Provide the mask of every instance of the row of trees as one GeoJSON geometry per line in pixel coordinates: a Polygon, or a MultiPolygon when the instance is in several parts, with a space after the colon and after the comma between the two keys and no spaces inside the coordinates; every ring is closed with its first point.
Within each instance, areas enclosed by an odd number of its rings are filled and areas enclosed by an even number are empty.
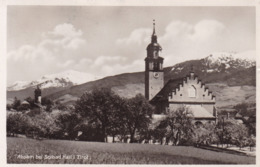
{"type": "MultiPolygon", "coordinates": [[[[26,111],[30,109],[33,109],[35,106],[35,100],[30,97],[25,98],[24,101],[29,103],[27,104],[29,105],[22,105],[21,99],[20,101],[17,97],[15,97],[13,103],[11,104],[7,104],[6,109],[9,110],[13,109],[17,111],[26,111]]],[[[44,106],[45,106],[46,111],[51,111],[51,109],[54,104],[50,99],[44,97],[43,99],[42,97],[42,102],[40,103],[44,106]]]]}
{"type": "Polygon", "coordinates": [[[130,141],[133,142],[137,131],[139,132],[147,130],[151,121],[153,111],[153,107],[149,103],[141,94],[137,95],[133,98],[129,99],[122,98],[117,95],[109,89],[102,89],[100,90],[96,89],[89,93],[85,93],[76,103],[75,108],[75,112],[79,114],[83,118],[88,121],[88,124],[92,126],[94,124],[100,128],[103,136],[103,141],[107,141],[107,137],[108,135],[112,136],[114,141],[115,136],[119,136],[124,139],[127,135],[130,135],[130,141]]]}
{"type": "Polygon", "coordinates": [[[28,137],[38,138],[42,138],[65,139],[69,139],[68,136],[70,135],[64,135],[68,132],[74,132],[74,128],[78,123],[79,118],[78,117],[75,113],[67,111],[61,111],[57,110],[51,113],[46,111],[40,112],[32,110],[28,113],[16,112],[8,112],[7,115],[7,135],[10,136],[15,136],[18,134],[24,134],[28,137]]]}
{"type": "Polygon", "coordinates": [[[78,130],[84,132],[79,139],[84,140],[107,141],[107,136],[113,136],[113,139],[119,136],[123,139],[130,135],[131,141],[133,143],[137,131],[145,131],[148,127],[150,123],[153,111],[153,107],[149,103],[141,94],[131,99],[121,98],[109,89],[96,89],[91,92],[87,92],[78,100],[73,108],[55,106],[54,103],[47,99],[42,101],[43,107],[45,110],[40,111],[38,108],[34,108],[34,101],[30,98],[24,99],[30,104],[27,109],[23,109],[20,100],[16,99],[14,101],[9,107],[21,112],[8,112],[7,117],[7,131],[9,135],[20,134],[31,134],[32,132],[37,136],[60,139],[62,138],[71,139],[76,139],[78,130]],[[49,104],[51,109],[56,108],[53,110],[46,110],[46,109],[49,104]]]}
{"type": "Polygon", "coordinates": [[[140,94],[131,99],[121,98],[109,89],[94,89],[93,91],[84,93],[78,101],[76,101],[74,108],[64,108],[48,111],[37,112],[33,109],[27,113],[17,112],[10,112],[7,116],[7,131],[9,135],[20,134],[34,135],[46,138],[63,139],[77,139],[82,140],[107,142],[108,136],[112,136],[114,141],[115,137],[119,138],[121,141],[130,138],[130,142],[138,142],[152,139],[161,143],[177,145],[206,144],[220,143],[233,144],[242,147],[248,145],[254,146],[255,138],[248,135],[248,128],[243,124],[238,124],[235,120],[221,121],[217,124],[207,123],[199,126],[195,126],[193,117],[188,108],[182,107],[174,111],[169,111],[161,121],[154,122],[152,119],[153,108],[145,98],[140,94]],[[83,132],[79,137],[78,134],[79,131],[83,132]]]}

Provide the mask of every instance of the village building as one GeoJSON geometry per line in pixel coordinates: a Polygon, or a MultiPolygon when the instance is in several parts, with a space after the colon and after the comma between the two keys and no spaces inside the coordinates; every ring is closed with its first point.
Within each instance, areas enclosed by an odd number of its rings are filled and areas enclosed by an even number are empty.
{"type": "Polygon", "coordinates": [[[217,119],[217,114],[215,106],[216,100],[215,96],[209,90],[201,80],[195,74],[192,69],[188,75],[178,79],[171,79],[165,84],[164,82],[163,59],[160,55],[162,48],[157,41],[157,36],[155,32],[155,23],[153,23],[153,31],[151,39],[151,43],[147,47],[147,56],[145,59],[145,96],[156,109],[156,113],[163,115],[170,110],[175,110],[180,107],[183,106],[187,107],[192,114],[197,123],[210,122],[215,122],[217,119]]]}

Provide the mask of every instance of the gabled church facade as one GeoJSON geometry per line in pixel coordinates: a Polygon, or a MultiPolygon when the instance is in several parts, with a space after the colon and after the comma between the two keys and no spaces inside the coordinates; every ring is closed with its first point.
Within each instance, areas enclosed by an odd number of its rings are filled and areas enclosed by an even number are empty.
{"type": "Polygon", "coordinates": [[[153,23],[153,33],[151,38],[151,42],[147,48],[147,56],[145,59],[145,97],[149,100],[151,104],[155,106],[157,114],[165,114],[169,110],[175,110],[182,106],[186,106],[193,115],[195,120],[202,122],[209,121],[217,121],[217,113],[215,107],[216,100],[215,97],[196,75],[194,73],[192,69],[188,75],[178,79],[170,79],[165,85],[164,83],[163,58],[158,54],[162,49],[160,45],[157,41],[157,37],[155,31],[155,23],[153,23]]]}

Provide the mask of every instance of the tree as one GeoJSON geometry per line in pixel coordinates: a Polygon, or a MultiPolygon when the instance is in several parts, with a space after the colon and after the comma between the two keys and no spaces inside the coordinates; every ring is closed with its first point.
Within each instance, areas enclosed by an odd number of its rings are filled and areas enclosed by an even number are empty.
{"type": "Polygon", "coordinates": [[[238,104],[235,106],[234,107],[234,108],[237,112],[243,116],[248,116],[250,117],[256,115],[256,109],[255,111],[256,104],[254,103],[249,104],[245,102],[238,104]],[[252,109],[253,108],[255,109],[252,109]]]}
{"type": "Polygon", "coordinates": [[[255,147],[256,145],[256,137],[254,135],[250,135],[250,137],[248,139],[248,144],[250,148],[250,151],[252,151],[252,147],[255,147]]]}
{"type": "Polygon", "coordinates": [[[7,104],[6,106],[6,110],[11,110],[12,109],[12,105],[11,104],[7,104]]]}
{"type": "Polygon", "coordinates": [[[231,134],[231,143],[236,145],[237,146],[241,149],[243,147],[248,145],[248,138],[249,140],[248,130],[246,126],[244,124],[231,122],[231,123],[227,125],[226,130],[227,131],[231,134]]]}
{"type": "Polygon", "coordinates": [[[137,131],[141,131],[148,130],[149,125],[151,121],[152,116],[154,109],[144,97],[140,93],[133,98],[129,99],[127,103],[126,102],[124,108],[122,111],[122,119],[124,123],[125,121],[124,125],[130,135],[130,142],[134,142],[134,139],[137,131]]]}
{"type": "Polygon", "coordinates": [[[217,125],[209,123],[205,123],[200,126],[196,127],[194,127],[193,139],[193,143],[197,145],[200,144],[207,145],[215,143],[218,143],[218,137],[215,130],[217,125]]]}
{"type": "Polygon", "coordinates": [[[127,133],[125,129],[126,129],[125,125],[124,124],[124,120],[122,119],[123,115],[123,111],[126,110],[127,99],[122,98],[118,96],[115,96],[113,103],[114,103],[114,107],[111,112],[110,119],[110,123],[107,129],[107,133],[113,137],[113,142],[115,142],[115,137],[117,136],[122,139],[126,136],[127,133]]]}
{"type": "Polygon", "coordinates": [[[21,105],[21,101],[17,99],[17,96],[16,98],[15,96],[14,101],[12,105],[12,108],[16,110],[17,110],[20,105],[21,105]]]}
{"type": "Polygon", "coordinates": [[[34,106],[34,99],[30,98],[32,97],[29,97],[25,98],[25,102],[26,101],[29,103],[31,108],[34,106]]]}
{"type": "Polygon", "coordinates": [[[29,119],[27,115],[20,113],[22,112],[9,113],[8,111],[7,116],[7,131],[8,135],[13,136],[15,136],[17,134],[25,134],[26,130],[27,130],[29,125],[28,124],[28,119],[29,119]]]}
{"type": "Polygon", "coordinates": [[[37,137],[54,138],[60,138],[61,133],[62,129],[61,128],[57,123],[55,117],[50,113],[44,111],[40,113],[35,115],[29,116],[30,119],[28,121],[30,126],[29,127],[27,130],[27,134],[33,133],[33,137],[37,137]]]}
{"type": "Polygon", "coordinates": [[[94,122],[90,123],[88,121],[84,121],[79,124],[78,124],[76,128],[77,132],[80,131],[83,133],[79,136],[77,136],[77,139],[83,141],[94,141],[103,142],[104,140],[104,139],[100,125],[101,124],[98,124],[94,122]]]}
{"type": "Polygon", "coordinates": [[[219,139],[222,144],[232,144],[236,145],[241,148],[242,147],[246,145],[248,137],[249,137],[248,133],[248,129],[245,125],[240,123],[233,119],[224,120],[224,118],[221,122],[220,120],[216,128],[216,133],[219,139]]]}
{"type": "Polygon", "coordinates": [[[45,97],[44,96],[41,100],[41,104],[43,105],[47,105],[45,106],[49,105],[53,105],[54,103],[49,99],[45,97]]]}
{"type": "Polygon", "coordinates": [[[76,102],[75,106],[75,110],[77,114],[78,112],[82,117],[86,118],[89,124],[96,123],[100,125],[103,136],[103,141],[107,141],[108,129],[111,128],[111,125],[113,121],[113,112],[118,111],[118,106],[117,102],[120,97],[110,90],[110,89],[103,88],[101,89],[95,89],[91,92],[87,92],[82,95],[80,99],[76,102]]]}
{"type": "Polygon", "coordinates": [[[167,128],[164,128],[166,127],[162,124],[161,124],[158,126],[154,129],[153,129],[152,133],[152,137],[156,140],[159,140],[162,145],[163,143],[163,138],[166,136],[167,132],[167,128]]]}
{"type": "Polygon", "coordinates": [[[41,104],[44,106],[46,106],[46,110],[47,112],[51,112],[52,111],[52,107],[54,103],[52,103],[54,102],[49,99],[45,97],[43,97],[41,101],[41,104]]]}
{"type": "Polygon", "coordinates": [[[51,116],[52,114],[58,127],[61,129],[60,134],[61,135],[68,139],[75,139],[77,136],[76,126],[82,122],[80,121],[82,121],[78,115],[78,114],[73,111],[62,111],[58,110],[58,111],[53,112],[52,111],[51,116]],[[68,135],[65,135],[66,134],[68,135]]]}
{"type": "Polygon", "coordinates": [[[166,139],[167,141],[172,140],[174,145],[187,144],[189,143],[192,138],[193,130],[194,127],[193,126],[192,119],[193,121],[193,116],[191,112],[189,112],[188,108],[184,107],[180,107],[175,110],[169,110],[166,116],[166,118],[162,120],[158,126],[158,127],[162,129],[162,128],[166,129],[166,134],[165,132],[166,139]]]}
{"type": "Polygon", "coordinates": [[[28,104],[29,105],[25,104],[21,104],[17,109],[19,111],[26,111],[30,109],[30,105],[28,104]]]}

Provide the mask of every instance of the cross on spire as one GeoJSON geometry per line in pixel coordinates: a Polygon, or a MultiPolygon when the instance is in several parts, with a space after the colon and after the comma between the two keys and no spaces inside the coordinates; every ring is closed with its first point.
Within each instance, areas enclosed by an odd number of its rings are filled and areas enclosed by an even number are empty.
{"type": "Polygon", "coordinates": [[[153,19],[153,35],[156,35],[155,30],[155,19],[153,19]]]}

